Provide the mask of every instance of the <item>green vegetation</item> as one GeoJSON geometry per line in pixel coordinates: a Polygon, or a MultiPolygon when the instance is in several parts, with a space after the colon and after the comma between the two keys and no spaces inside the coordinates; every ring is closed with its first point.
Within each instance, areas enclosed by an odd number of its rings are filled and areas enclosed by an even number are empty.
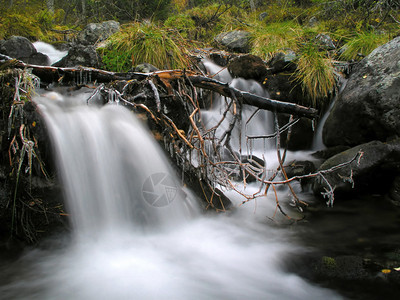
{"type": "Polygon", "coordinates": [[[67,29],[78,30],[89,22],[97,22],[113,19],[125,24],[121,32],[111,37],[105,47],[99,50],[108,70],[127,71],[137,64],[147,62],[161,68],[181,68],[188,67],[187,50],[199,45],[212,46],[214,37],[221,32],[237,29],[248,30],[252,35],[252,53],[266,60],[270,59],[275,53],[293,51],[297,53],[297,70],[293,75],[293,79],[300,84],[314,106],[318,106],[318,101],[328,96],[335,86],[335,79],[333,65],[334,60],[357,60],[369,54],[373,49],[400,34],[400,1],[386,0],[377,1],[365,0],[342,0],[334,1],[312,0],[276,0],[262,1],[252,0],[152,0],[148,1],[108,0],[76,0],[68,1],[54,0],[54,7],[47,6],[50,1],[0,0],[0,5],[7,8],[0,11],[0,38],[7,38],[13,35],[21,35],[33,40],[41,40],[54,43],[65,38],[59,31],[67,29]],[[319,33],[331,36],[336,48],[332,49],[322,46],[316,37],[319,33]]]}
{"type": "Polygon", "coordinates": [[[375,48],[389,41],[391,35],[383,33],[377,33],[374,31],[370,32],[362,32],[350,39],[348,41],[343,47],[343,52],[340,57],[347,60],[358,60],[372,52],[375,48]]]}
{"type": "Polygon", "coordinates": [[[255,26],[250,26],[249,29],[252,32],[253,40],[252,54],[259,56],[264,59],[267,60],[273,56],[277,52],[282,51],[284,52],[290,49],[295,51],[298,47],[298,40],[302,30],[300,25],[296,22],[292,20],[275,23],[261,24],[255,24],[255,26]]]}
{"type": "Polygon", "coordinates": [[[306,43],[300,50],[300,55],[297,61],[297,69],[294,76],[301,85],[303,89],[309,96],[311,103],[303,103],[315,107],[323,105],[325,103],[318,103],[317,100],[323,101],[335,88],[335,79],[334,70],[331,59],[325,57],[323,52],[318,51],[317,47],[311,43],[306,43]]]}
{"type": "Polygon", "coordinates": [[[189,64],[189,60],[186,54],[185,41],[177,32],[165,30],[157,26],[153,23],[134,23],[123,27],[121,31],[115,34],[108,39],[107,45],[99,50],[102,55],[103,61],[106,67],[111,70],[118,71],[127,71],[131,70],[133,66],[143,63],[149,63],[161,69],[180,69],[187,68],[189,64]]]}
{"type": "Polygon", "coordinates": [[[321,267],[326,271],[331,271],[331,272],[336,270],[337,268],[337,263],[335,259],[331,257],[325,256],[324,255],[321,259],[321,267]]]}

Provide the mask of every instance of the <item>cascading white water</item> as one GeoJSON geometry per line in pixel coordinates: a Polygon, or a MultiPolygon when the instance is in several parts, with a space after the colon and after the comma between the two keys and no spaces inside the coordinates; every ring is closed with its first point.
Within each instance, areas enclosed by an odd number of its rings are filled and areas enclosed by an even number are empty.
{"type": "MultiPolygon", "coordinates": [[[[241,151],[243,155],[247,155],[256,153],[261,155],[273,147],[273,141],[254,140],[250,141],[246,141],[246,136],[253,136],[271,134],[274,132],[272,113],[264,110],[257,111],[257,108],[245,105],[242,107],[241,124],[236,124],[235,133],[232,139],[232,145],[235,151],[241,151]]],[[[214,78],[225,83],[229,83],[230,86],[239,90],[265,97],[269,97],[269,93],[255,80],[246,80],[242,78],[233,78],[225,67],[223,68],[205,59],[203,63],[211,75],[215,74],[214,78]]],[[[226,107],[223,97],[214,94],[212,109],[202,111],[202,117],[206,128],[211,128],[218,124],[226,107]]],[[[226,118],[219,127],[216,133],[216,137],[220,137],[229,126],[229,122],[233,117],[231,109],[226,118]]]]}
{"type": "Polygon", "coordinates": [[[45,98],[35,100],[42,108],[55,148],[60,175],[64,185],[75,232],[83,235],[84,237],[102,234],[104,230],[120,230],[124,228],[138,227],[163,226],[174,225],[188,216],[190,204],[183,197],[184,193],[179,188],[172,170],[166,163],[160,150],[156,147],[155,142],[129,111],[118,105],[108,105],[102,108],[87,106],[85,99],[64,99],[56,103],[45,98]]]}
{"type": "Polygon", "coordinates": [[[258,205],[256,217],[252,206],[243,206],[231,215],[203,216],[199,214],[189,196],[185,197],[166,162],[165,158],[142,125],[125,109],[114,104],[102,108],[85,106],[76,101],[69,103],[70,99],[60,98],[60,100],[37,100],[46,118],[56,151],[60,175],[65,190],[73,224],[73,240],[48,249],[29,252],[20,262],[2,271],[9,279],[9,283],[0,287],[0,299],[80,299],[84,300],[99,299],[330,299],[341,298],[332,292],[309,284],[296,275],[286,273],[282,269],[282,262],[291,253],[300,253],[302,249],[289,241],[290,236],[287,232],[271,227],[265,222],[268,206],[258,205]]]}
{"type": "Polygon", "coordinates": [[[58,50],[51,45],[40,41],[36,41],[38,42],[33,43],[34,46],[38,52],[45,54],[49,57],[50,61],[50,64],[52,64],[58,61],[62,58],[67,55],[67,51],[62,51],[58,50]]]}
{"type": "Polygon", "coordinates": [[[323,128],[336,101],[338,96],[345,87],[347,83],[347,79],[340,77],[339,88],[339,90],[332,100],[327,110],[321,118],[316,129],[312,146],[312,150],[316,151],[325,149],[326,148],[324,143],[323,142],[323,128]]]}

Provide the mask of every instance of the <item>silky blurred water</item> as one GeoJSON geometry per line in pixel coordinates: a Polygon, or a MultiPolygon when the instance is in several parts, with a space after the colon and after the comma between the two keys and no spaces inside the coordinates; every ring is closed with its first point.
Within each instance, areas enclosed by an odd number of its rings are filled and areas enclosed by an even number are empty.
{"type": "Polygon", "coordinates": [[[67,51],[61,51],[56,49],[56,48],[49,44],[44,42],[38,41],[32,44],[34,45],[34,46],[38,52],[45,54],[49,57],[50,61],[50,64],[54,64],[56,62],[60,60],[65,56],[67,55],[67,51]]]}
{"type": "MultiPolygon", "coordinates": [[[[190,192],[181,186],[163,154],[141,123],[127,110],[114,104],[102,108],[86,106],[84,99],[71,99],[61,96],[36,100],[45,118],[57,156],[60,178],[64,188],[73,229],[71,235],[60,236],[48,241],[46,245],[26,252],[20,259],[4,266],[1,274],[0,299],[9,299],[193,299],[341,299],[334,292],[311,284],[296,275],[285,272],[284,263],[289,256],[298,255],[306,250],[292,242],[290,231],[275,228],[267,223],[266,215],[272,215],[275,208],[274,199],[259,199],[257,205],[245,205],[229,214],[217,215],[205,215],[201,214],[190,192]]],[[[233,201],[241,201],[231,194],[233,201]]]]}

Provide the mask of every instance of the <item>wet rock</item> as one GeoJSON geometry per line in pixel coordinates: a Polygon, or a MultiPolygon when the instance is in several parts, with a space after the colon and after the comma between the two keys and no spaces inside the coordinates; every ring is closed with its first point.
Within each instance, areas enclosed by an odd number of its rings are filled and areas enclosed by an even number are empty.
{"type": "Polygon", "coordinates": [[[112,21],[107,21],[100,23],[90,23],[78,34],[76,43],[80,44],[87,45],[93,45],[100,42],[106,40],[110,36],[120,30],[120,25],[118,22],[111,20],[112,21]]]}
{"type": "MultiPolygon", "coordinates": [[[[388,193],[387,198],[395,205],[400,207],[400,176],[397,176],[393,181],[392,185],[388,193]]],[[[399,262],[400,260],[400,254],[399,256],[399,262]]]]}
{"type": "Polygon", "coordinates": [[[242,53],[247,53],[250,49],[250,39],[251,35],[249,32],[240,30],[233,30],[235,31],[225,32],[220,34],[215,37],[214,40],[216,44],[221,46],[225,48],[229,51],[237,52],[242,53]]]}
{"type": "Polygon", "coordinates": [[[397,37],[388,43],[376,49],[364,59],[359,64],[351,75],[344,90],[341,92],[323,128],[323,138],[324,144],[328,146],[343,145],[353,146],[374,140],[386,141],[389,138],[396,135],[400,137],[400,37],[397,37]]]}
{"type": "Polygon", "coordinates": [[[34,46],[33,45],[27,38],[19,36],[12,36],[10,39],[1,41],[0,44],[0,53],[7,55],[11,57],[19,59],[26,58],[36,53],[37,52],[34,46]]]}
{"type": "Polygon", "coordinates": [[[159,70],[158,68],[148,63],[143,63],[138,65],[137,65],[134,70],[136,72],[149,73],[154,72],[159,70]]]}
{"type": "Polygon", "coordinates": [[[332,50],[336,49],[336,47],[332,39],[329,35],[325,34],[318,34],[315,38],[317,42],[320,46],[321,47],[326,50],[332,50]]]}
{"type": "Polygon", "coordinates": [[[369,276],[365,269],[363,260],[361,257],[349,255],[347,256],[340,256],[333,258],[334,257],[323,256],[315,265],[316,274],[322,277],[327,278],[337,278],[347,280],[360,280],[365,279],[369,276]]]}
{"type": "MultiPolygon", "coordinates": [[[[291,129],[291,133],[289,141],[287,141],[287,135],[288,131],[283,132],[281,135],[281,143],[282,147],[286,148],[291,151],[306,150],[310,149],[314,138],[314,132],[312,122],[309,118],[301,118],[297,123],[293,125],[291,129]]],[[[286,114],[279,114],[278,119],[279,123],[281,127],[285,125],[289,122],[290,117],[286,114]]],[[[287,101],[287,99],[282,99],[282,101],[287,101]]],[[[279,99],[272,97],[275,99],[279,100],[279,99]]]]}
{"type": "Polygon", "coordinates": [[[227,65],[228,63],[233,56],[235,55],[229,54],[223,51],[218,51],[220,52],[214,52],[209,55],[209,57],[213,62],[222,67],[228,66],[227,65]]]}
{"type": "MultiPolygon", "coordinates": [[[[350,195],[354,193],[376,193],[385,194],[388,190],[392,182],[395,175],[400,173],[400,139],[387,143],[383,143],[379,141],[374,141],[357,146],[340,153],[330,158],[323,163],[318,170],[326,170],[349,161],[356,156],[357,152],[362,151],[363,155],[358,164],[356,160],[349,165],[331,173],[325,174],[325,177],[335,189],[335,196],[350,195]],[[352,169],[352,177],[350,175],[352,169]]],[[[320,178],[316,178],[313,185],[314,194],[319,194],[325,191],[328,187],[325,181],[320,178]]]]}
{"type": "Polygon", "coordinates": [[[250,54],[247,54],[236,57],[229,61],[228,68],[230,74],[234,77],[240,77],[246,79],[262,80],[266,76],[267,72],[266,64],[264,62],[261,58],[250,54]]]}
{"type": "Polygon", "coordinates": [[[42,53],[38,52],[25,59],[25,63],[26,62],[30,64],[36,65],[49,66],[50,64],[50,58],[46,55],[42,53]]]}
{"type": "Polygon", "coordinates": [[[270,73],[274,74],[286,71],[291,72],[295,71],[296,67],[295,61],[297,57],[297,55],[294,51],[290,50],[283,52],[282,51],[277,53],[270,59],[268,63],[269,71],[270,73]]]}
{"type": "Polygon", "coordinates": [[[305,96],[299,84],[297,84],[293,81],[292,74],[284,72],[286,73],[281,73],[277,74],[267,75],[263,83],[263,85],[268,91],[272,99],[288,102],[297,103],[307,103],[305,96]]]}
{"type": "Polygon", "coordinates": [[[339,146],[341,145],[332,147],[322,150],[316,152],[312,154],[314,157],[325,160],[333,156],[349,149],[351,148],[348,146],[339,146]]]}
{"type": "MultiPolygon", "coordinates": [[[[301,161],[294,160],[284,165],[284,168],[289,179],[290,178],[296,176],[301,176],[310,174],[314,172],[315,172],[316,168],[314,163],[310,161],[307,160],[301,161]]],[[[308,184],[311,182],[311,178],[304,178],[299,180],[302,188],[303,188],[308,184]]]]}
{"type": "Polygon", "coordinates": [[[9,56],[23,61],[27,63],[38,64],[43,61],[43,54],[38,54],[36,49],[34,46],[27,38],[19,36],[13,36],[7,40],[0,41],[0,53],[4,54],[9,56]]]}
{"type": "Polygon", "coordinates": [[[53,66],[58,67],[69,67],[84,66],[96,68],[101,68],[101,60],[96,51],[94,46],[75,45],[69,50],[67,55],[53,65],[53,66]]]}
{"type": "MultiPolygon", "coordinates": [[[[17,150],[12,167],[8,153],[11,138],[6,130],[1,132],[3,141],[2,146],[3,154],[0,160],[0,233],[5,238],[11,237],[24,243],[34,243],[56,232],[61,228],[65,229],[67,225],[63,208],[62,190],[55,179],[55,171],[51,146],[44,121],[34,102],[28,101],[23,106],[24,132],[29,134],[26,138],[34,140],[35,146],[31,160],[26,159],[18,161],[21,157],[17,150]],[[16,166],[20,162],[21,170],[16,180],[16,166]]],[[[3,114],[9,111],[9,107],[2,107],[3,114]]],[[[7,124],[2,120],[2,129],[7,129],[7,124]]],[[[18,134],[13,130],[11,135],[18,134]]],[[[17,135],[15,140],[19,141],[17,135]]]]}
{"type": "Polygon", "coordinates": [[[313,162],[306,160],[303,161],[299,160],[294,160],[284,165],[285,170],[289,178],[291,177],[298,176],[307,175],[314,172],[316,169],[315,165],[313,162]]]}
{"type": "Polygon", "coordinates": [[[267,18],[268,14],[268,12],[263,12],[259,14],[259,20],[262,21],[266,18],[267,18]]]}
{"type": "MultiPolygon", "coordinates": [[[[242,155],[241,158],[241,162],[245,164],[249,164],[250,166],[248,167],[252,170],[252,174],[253,173],[260,178],[262,178],[262,170],[265,165],[265,164],[264,160],[254,155],[249,156],[247,155],[242,155]]],[[[248,183],[257,181],[255,176],[247,171],[245,171],[246,182],[248,183]]],[[[243,172],[240,171],[238,175],[238,178],[241,182],[243,179],[243,172]]]]}

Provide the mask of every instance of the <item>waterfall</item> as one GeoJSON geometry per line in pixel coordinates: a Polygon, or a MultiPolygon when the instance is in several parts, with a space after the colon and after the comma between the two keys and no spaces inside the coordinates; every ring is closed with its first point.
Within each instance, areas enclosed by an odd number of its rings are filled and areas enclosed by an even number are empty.
{"type": "Polygon", "coordinates": [[[51,45],[40,41],[36,41],[38,42],[33,43],[34,46],[38,52],[45,54],[49,57],[51,65],[63,58],[63,57],[67,55],[67,51],[60,51],[56,49],[51,45]]]}
{"type": "MultiPolygon", "coordinates": [[[[273,117],[271,112],[263,110],[258,110],[254,107],[243,104],[241,115],[241,124],[236,124],[235,130],[232,139],[232,145],[234,149],[244,155],[251,155],[256,154],[261,156],[274,148],[274,144],[272,140],[247,140],[246,136],[255,136],[272,134],[274,132],[273,117]]],[[[204,64],[210,75],[221,82],[228,83],[231,87],[263,97],[269,97],[269,93],[259,83],[254,80],[246,80],[242,78],[232,78],[227,69],[217,65],[208,60],[204,60],[204,64]]],[[[213,101],[211,109],[201,111],[205,128],[211,128],[218,124],[222,117],[222,114],[226,108],[224,97],[216,94],[213,97],[213,101]]],[[[220,137],[223,133],[229,127],[229,123],[233,117],[231,109],[217,131],[215,136],[220,137]]]]}
{"type": "Polygon", "coordinates": [[[64,186],[73,225],[76,233],[82,234],[86,237],[101,234],[106,231],[141,227],[168,226],[189,217],[191,205],[185,198],[172,169],[168,166],[161,150],[157,148],[154,140],[134,116],[126,109],[115,104],[102,107],[88,107],[85,100],[61,99],[57,103],[44,97],[35,100],[41,108],[54,145],[59,172],[64,186]]]}
{"type": "Polygon", "coordinates": [[[312,150],[316,151],[325,149],[326,148],[323,142],[323,138],[322,134],[323,132],[323,128],[336,101],[339,95],[344,89],[347,83],[347,79],[340,77],[339,88],[339,90],[332,100],[327,110],[323,115],[318,123],[315,133],[313,142],[312,146],[312,150]]]}
{"type": "Polygon", "coordinates": [[[57,237],[45,247],[32,250],[15,263],[3,268],[1,277],[0,294],[3,299],[31,299],[35,300],[66,299],[172,299],[176,300],[201,299],[341,299],[338,295],[326,289],[312,285],[298,276],[284,271],[283,262],[305,250],[290,241],[290,232],[269,226],[265,218],[270,205],[258,204],[256,212],[252,206],[244,206],[228,215],[200,215],[189,191],[181,187],[166,159],[147,130],[128,110],[115,104],[110,104],[102,108],[84,105],[86,96],[71,98],[60,96],[51,99],[41,98],[35,99],[44,115],[56,154],[60,179],[65,191],[68,210],[72,224],[72,239],[57,237]]]}

